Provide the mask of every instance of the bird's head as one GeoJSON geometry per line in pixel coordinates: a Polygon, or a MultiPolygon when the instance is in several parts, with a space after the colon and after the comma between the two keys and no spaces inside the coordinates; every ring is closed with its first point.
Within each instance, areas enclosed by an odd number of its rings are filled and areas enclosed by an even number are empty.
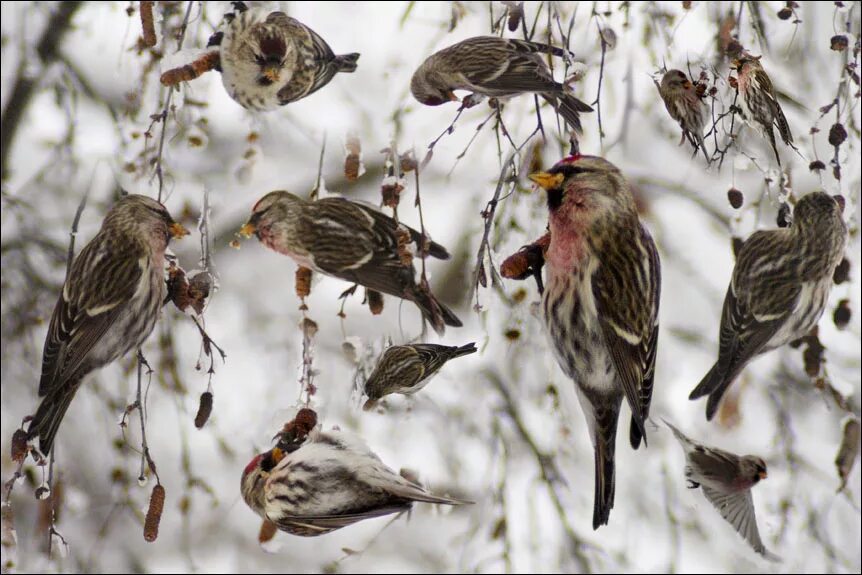
{"type": "Polygon", "coordinates": [[[284,38],[279,34],[262,34],[258,40],[255,52],[255,60],[260,68],[260,72],[257,78],[258,85],[267,86],[279,82],[281,73],[284,67],[287,51],[287,47],[284,38]]]}
{"type": "Polygon", "coordinates": [[[635,212],[635,208],[625,181],[617,167],[601,157],[582,155],[574,155],[563,159],[548,171],[531,174],[529,178],[546,191],[552,229],[555,224],[575,224],[582,229],[593,222],[609,216],[617,216],[635,212]]]}
{"type": "Polygon", "coordinates": [[[766,464],[762,458],[750,455],[742,458],[741,461],[741,470],[742,480],[747,483],[755,484],[768,477],[766,464]]]}
{"type": "Polygon", "coordinates": [[[661,91],[664,92],[669,91],[690,90],[692,87],[692,83],[685,74],[685,73],[677,69],[673,69],[666,72],[662,78],[661,83],[661,91]]]}
{"type": "Polygon", "coordinates": [[[794,227],[798,226],[817,229],[829,226],[837,220],[843,221],[843,196],[840,200],[824,192],[814,192],[804,195],[797,203],[793,211],[794,227]]]}
{"type": "Polygon", "coordinates": [[[134,229],[149,240],[151,244],[164,251],[171,238],[180,239],[189,233],[182,225],[174,221],[167,209],[159,202],[146,196],[134,194],[128,194],[115,203],[107,214],[103,223],[103,229],[109,230],[114,228],[126,230],[134,229]]]}
{"type": "Polygon", "coordinates": [[[265,483],[273,469],[283,460],[286,454],[281,448],[276,447],[266,452],[256,455],[244,469],[241,480],[241,490],[242,496],[247,505],[260,515],[265,518],[265,493],[264,489],[265,483]]]}
{"type": "Polygon", "coordinates": [[[256,235],[259,239],[263,240],[271,234],[273,228],[291,221],[297,214],[302,200],[296,196],[286,191],[274,191],[262,197],[254,206],[250,218],[239,230],[239,234],[246,238],[256,235]]]}
{"type": "Polygon", "coordinates": [[[416,100],[425,105],[430,106],[438,106],[451,101],[459,101],[443,74],[435,66],[436,61],[435,56],[432,56],[421,65],[414,74],[411,81],[411,92],[416,100]]]}

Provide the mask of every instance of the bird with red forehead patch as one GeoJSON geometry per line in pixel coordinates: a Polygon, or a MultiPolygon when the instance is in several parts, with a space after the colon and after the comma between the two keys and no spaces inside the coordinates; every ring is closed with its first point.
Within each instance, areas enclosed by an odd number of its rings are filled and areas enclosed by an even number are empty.
{"type": "Polygon", "coordinates": [[[236,12],[226,13],[221,33],[215,34],[209,43],[219,45],[220,68],[223,83],[229,95],[245,108],[255,110],[270,110],[308,96],[328,84],[338,72],[352,73],[357,69],[358,52],[337,56],[325,41],[309,27],[282,12],[246,8],[242,2],[235,2],[236,12]]]}
{"type": "Polygon", "coordinates": [[[308,201],[286,191],[276,191],[268,194],[256,203],[248,222],[240,229],[240,234],[248,237],[255,234],[262,243],[274,251],[289,256],[301,266],[377,291],[414,302],[421,312],[438,333],[443,334],[446,325],[460,328],[462,324],[455,314],[435,298],[429,290],[418,283],[414,264],[404,263],[399,252],[399,233],[408,236],[411,245],[426,244],[428,255],[440,259],[449,259],[449,254],[443,246],[427,239],[422,243],[422,233],[398,222],[370,205],[337,197],[329,197],[314,201],[308,201]]]}
{"type": "Polygon", "coordinates": [[[777,561],[779,557],[771,553],[764,545],[758,531],[752,494],[752,488],[767,477],[767,467],[762,458],[752,455],[740,456],[718,448],[706,446],[691,439],[670,423],[665,421],[683,448],[686,460],[685,475],[690,489],[700,488],[706,498],[749,544],[757,553],[770,560],[777,561]]]}
{"type": "Polygon", "coordinates": [[[575,155],[565,158],[548,171],[530,175],[530,179],[546,190],[551,239],[546,255],[546,288],[543,295],[543,317],[551,345],[560,366],[566,375],[574,380],[578,397],[590,431],[595,454],[595,484],[593,528],[607,524],[615,495],[615,439],[621,404],[625,397],[632,413],[629,441],[635,450],[646,437],[645,427],[652,395],[657,342],[660,283],[660,262],[656,247],[649,233],[640,221],[628,183],[616,166],[597,156],[575,155]]]}
{"type": "Polygon", "coordinates": [[[360,438],[342,431],[323,431],[315,427],[301,444],[280,442],[274,449],[254,457],[244,470],[241,481],[242,497],[249,507],[263,518],[272,522],[280,529],[294,535],[318,536],[363,520],[410,510],[414,502],[453,505],[465,504],[469,502],[436,495],[395,472],[381,461],[360,438]]]}
{"type": "Polygon", "coordinates": [[[789,125],[777,98],[776,91],[768,75],[760,62],[761,57],[745,53],[732,62],[732,67],[737,71],[737,89],[740,95],[739,99],[741,114],[746,123],[752,127],[762,136],[768,140],[772,148],[779,167],[781,163],[773,128],[777,128],[783,143],[792,147],[793,138],[789,125]]]}

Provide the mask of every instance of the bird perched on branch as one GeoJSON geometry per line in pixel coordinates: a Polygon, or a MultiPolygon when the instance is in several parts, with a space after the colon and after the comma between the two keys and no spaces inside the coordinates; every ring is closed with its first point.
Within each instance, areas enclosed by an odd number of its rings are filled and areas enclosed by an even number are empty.
{"type": "Polygon", "coordinates": [[[365,411],[373,408],[381,397],[394,393],[409,395],[416,393],[427,385],[431,379],[449,360],[477,352],[474,342],[461,346],[449,346],[433,344],[416,344],[392,346],[385,350],[375,368],[365,383],[365,393],[369,399],[364,406],[365,411]]]}
{"type": "Polygon", "coordinates": [[[229,95],[245,108],[256,110],[271,110],[306,97],[328,84],[338,72],[355,72],[360,54],[335,55],[326,41],[304,24],[280,11],[271,12],[260,9],[248,9],[242,2],[236,2],[236,12],[226,15],[222,32],[211,39],[210,45],[218,45],[223,84],[229,95]]]}
{"type": "Polygon", "coordinates": [[[300,536],[318,536],[363,520],[411,510],[414,502],[451,505],[461,505],[469,502],[431,494],[420,485],[401,476],[384,464],[361,439],[345,432],[314,429],[302,443],[281,442],[272,450],[255,456],[244,470],[241,481],[241,493],[246,504],[260,516],[272,522],[281,530],[300,536]]]}
{"type": "Polygon", "coordinates": [[[702,100],[694,85],[682,71],[674,69],[666,72],[657,86],[660,94],[670,115],[682,128],[683,139],[687,139],[693,146],[696,152],[700,148],[709,165],[710,160],[705,147],[703,134],[708,112],[706,104],[702,100]]]}
{"type": "Polygon", "coordinates": [[[714,417],[724,393],[747,364],[758,355],[805,336],[817,323],[824,310],[832,284],[833,273],[843,258],[847,232],[840,203],[824,192],[815,192],[803,196],[795,206],[791,227],[754,232],[740,248],[723,306],[719,334],[719,359],[688,397],[693,400],[709,394],[706,409],[707,421],[714,417]]]}
{"type": "Polygon", "coordinates": [[[777,161],[780,167],[781,163],[777,148],[773,127],[777,128],[783,141],[787,145],[792,146],[793,138],[789,126],[776,96],[776,92],[770,79],[760,62],[761,56],[754,57],[748,53],[744,53],[733,61],[733,67],[737,72],[737,88],[740,95],[740,100],[743,119],[769,141],[774,152],[777,161]]]}
{"type": "Polygon", "coordinates": [[[75,258],[51,318],[44,346],[39,396],[43,399],[29,424],[27,439],[40,438],[39,449],[45,457],[50,453],[58,429],[74,395],[87,375],[140,347],[153,330],[167,292],[164,269],[164,253],[171,238],[180,238],[188,233],[159,202],[141,195],[128,195],[115,202],[105,217],[100,230],[75,258]]]}
{"type": "Polygon", "coordinates": [[[762,480],[767,478],[767,467],[762,458],[753,455],[741,456],[716,448],[703,445],[691,440],[669,422],[665,421],[682,446],[686,457],[685,475],[691,489],[700,488],[706,498],[749,544],[757,553],[774,562],[780,558],[767,550],[760,537],[757,526],[751,489],[762,480]]]}
{"type": "Polygon", "coordinates": [[[246,237],[255,234],[262,243],[274,251],[289,256],[301,266],[381,292],[414,302],[436,331],[443,334],[446,325],[460,327],[462,323],[453,312],[437,300],[426,286],[416,280],[416,273],[412,262],[403,260],[405,242],[425,245],[428,255],[440,259],[449,259],[449,254],[443,246],[427,239],[423,241],[421,233],[398,222],[369,205],[335,197],[307,201],[286,191],[275,191],[266,195],[254,205],[250,219],[239,232],[246,237]]]}
{"type": "Polygon", "coordinates": [[[635,450],[646,437],[645,425],[652,396],[657,343],[660,284],[660,261],[655,245],[647,229],[641,224],[627,181],[614,165],[599,157],[576,155],[564,159],[548,171],[530,175],[530,179],[546,190],[549,213],[550,243],[545,254],[546,282],[542,305],[544,322],[559,365],[567,376],[574,380],[578,397],[590,431],[595,453],[595,487],[593,529],[607,523],[614,504],[615,484],[614,451],[620,407],[624,397],[631,410],[630,443],[635,450]]]}
{"type": "Polygon", "coordinates": [[[552,46],[523,40],[501,38],[494,36],[480,36],[465,40],[437,52],[426,59],[413,75],[411,82],[411,92],[420,103],[430,106],[437,106],[450,101],[457,101],[454,90],[460,89],[491,98],[503,98],[526,93],[537,93],[552,105],[572,128],[580,133],[582,129],[578,113],[592,111],[591,107],[574,96],[570,87],[555,81],[544,59],[549,55],[568,58],[569,54],[566,50],[552,46]]]}

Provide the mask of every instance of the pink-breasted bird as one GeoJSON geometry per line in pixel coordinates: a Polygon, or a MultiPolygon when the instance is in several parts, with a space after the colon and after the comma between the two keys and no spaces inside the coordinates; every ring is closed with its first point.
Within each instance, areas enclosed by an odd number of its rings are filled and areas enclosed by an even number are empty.
{"type": "Polygon", "coordinates": [[[691,489],[700,488],[706,498],[749,544],[757,553],[772,561],[778,560],[778,557],[767,550],[760,537],[756,521],[755,512],[751,490],[762,480],[767,478],[767,467],[762,458],[751,455],[741,456],[717,448],[705,446],[690,439],[674,426],[665,420],[665,424],[670,428],[683,448],[686,458],[685,476],[691,489]]]}
{"type": "Polygon", "coordinates": [[[631,410],[630,443],[635,450],[646,437],[645,425],[652,396],[657,342],[660,283],[660,261],[654,242],[640,220],[626,179],[614,165],[600,157],[577,155],[563,159],[548,171],[530,175],[530,179],[546,190],[549,212],[550,244],[545,255],[547,275],[542,305],[545,325],[558,362],[565,374],[574,380],[579,400],[589,428],[595,453],[595,487],[593,529],[607,523],[614,504],[615,486],[614,452],[618,418],[624,397],[631,410]]]}
{"type": "Polygon", "coordinates": [[[51,318],[44,346],[39,395],[42,400],[28,427],[28,439],[39,437],[39,449],[46,457],[50,452],[58,429],[74,395],[87,375],[140,347],[154,328],[167,292],[165,277],[164,255],[170,239],[182,237],[188,233],[159,202],[142,195],[126,195],[115,203],[104,218],[101,229],[75,258],[51,318]]]}

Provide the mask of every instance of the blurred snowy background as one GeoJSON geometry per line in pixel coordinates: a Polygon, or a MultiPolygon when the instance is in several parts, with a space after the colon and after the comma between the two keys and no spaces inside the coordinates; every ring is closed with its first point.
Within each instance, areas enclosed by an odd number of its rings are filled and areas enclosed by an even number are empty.
{"type": "MultiPolygon", "coordinates": [[[[156,196],[155,162],[163,128],[167,129],[162,160],[167,207],[191,229],[198,224],[204,190],[209,192],[213,269],[221,284],[202,317],[208,333],[228,356],[214,361],[212,417],[200,431],[193,424],[200,394],[208,389],[210,358],[201,357],[201,337],[192,320],[169,305],[143,351],[154,369],[147,404],[149,446],[168,496],[158,539],[146,544],[141,527],[154,479],[140,487],[138,413],[132,413],[125,444],[119,422],[135,391],[134,359],[130,356],[92,376],[77,395],[59,433],[55,474],[56,536],[50,557],[44,552],[51,513],[32,494],[46,474],[29,461],[4,513],[2,571],[175,572],[618,572],[859,572],[862,565],[859,468],[841,493],[835,465],[844,423],[860,407],[860,149],[859,64],[860,2],[790,2],[526,2],[526,24],[557,45],[565,32],[585,74],[574,89],[588,103],[600,96],[602,138],[596,113],[585,115],[581,152],[606,156],[628,175],[664,263],[661,326],[649,448],[633,452],[623,432],[618,440],[616,504],[607,527],[592,531],[593,453],[572,384],[556,366],[532,306],[539,298],[534,282],[492,281],[490,267],[545,232],[545,198],[524,180],[529,168],[549,167],[568,152],[568,140],[548,106],[541,109],[547,140],[534,136],[517,159],[518,177],[505,185],[489,238],[492,250],[484,260],[488,286],[472,291],[486,208],[512,146],[498,126],[485,103],[463,113],[420,176],[425,226],[454,256],[447,262],[428,260],[431,289],[465,321],[438,341],[452,345],[476,341],[481,352],[452,362],[416,397],[390,396],[380,411],[362,412],[355,387],[386,343],[413,340],[423,329],[414,306],[387,297],[382,316],[371,316],[359,290],[337,316],[346,282],[315,276],[307,314],[320,326],[313,342],[316,393],[311,400],[323,424],[359,433],[391,468],[413,468],[431,490],[473,500],[473,506],[445,510],[417,504],[410,517],[373,519],[316,539],[279,535],[262,548],[258,542],[259,518],[240,500],[241,470],[301,404],[302,337],[292,261],[248,240],[237,251],[227,246],[259,197],[277,188],[307,195],[315,185],[323,145],[322,192],[378,203],[387,146],[424,158],[428,145],[451,124],[458,106],[422,107],[409,96],[409,77],[427,55],[460,40],[507,27],[502,2],[294,2],[250,3],[284,10],[319,33],[337,53],[361,52],[357,73],[342,75],[308,98],[267,114],[251,114],[227,97],[217,71],[180,86],[164,123],[158,120],[168,91],[159,84],[159,73],[199,56],[229,3],[193,1],[182,50],[177,54],[177,35],[189,3],[160,1],[154,6],[158,46],[143,50],[138,3],[2,3],[2,477],[14,473],[8,442],[23,417],[34,410],[46,323],[62,285],[70,226],[83,193],[91,191],[78,236],[78,249],[96,233],[116,187],[156,196]],[[686,397],[715,359],[719,313],[733,264],[731,239],[776,226],[777,209],[788,191],[797,196],[819,189],[847,197],[849,280],[835,287],[820,325],[825,364],[806,375],[802,349],[782,348],[754,362],[735,383],[716,422],[706,424],[703,403],[686,397]],[[717,169],[678,145],[679,129],[667,114],[651,78],[664,65],[708,73],[717,115],[733,101],[728,62],[718,52],[721,25],[761,60],[780,94],[800,154],[783,147],[784,190],[769,146],[747,127],[717,169]],[[755,555],[698,492],[685,489],[682,450],[658,418],[669,418],[694,438],[735,452],[762,455],[770,477],[753,491],[763,541],[785,561],[770,565],[755,555]],[[344,143],[351,132],[361,140],[365,174],[353,183],[344,179],[344,143]],[[829,128],[840,121],[850,135],[836,151],[827,141],[829,128]],[[729,188],[741,189],[746,203],[736,211],[727,202],[729,188]],[[833,317],[842,299],[852,315],[842,330],[833,317]],[[847,34],[848,50],[830,50],[830,37],[847,34]],[[808,169],[819,157],[826,169],[808,169]]],[[[502,115],[511,140],[520,145],[537,127],[533,97],[508,101],[502,115]]],[[[199,232],[172,246],[186,271],[200,267],[199,232]]],[[[398,216],[418,228],[414,174],[408,173],[398,216]]],[[[729,116],[707,147],[725,146],[729,116]]]]}

